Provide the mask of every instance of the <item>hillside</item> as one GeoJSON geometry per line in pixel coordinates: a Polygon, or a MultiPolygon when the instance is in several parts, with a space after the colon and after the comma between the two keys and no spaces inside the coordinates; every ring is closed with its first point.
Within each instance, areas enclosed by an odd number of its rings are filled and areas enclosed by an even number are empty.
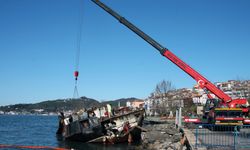
{"type": "Polygon", "coordinates": [[[7,112],[13,111],[17,112],[22,113],[28,112],[33,113],[37,111],[52,112],[57,112],[63,110],[65,111],[70,110],[78,110],[82,108],[86,108],[95,107],[101,106],[101,103],[96,100],[90,98],[84,97],[82,97],[78,99],[62,99],[45,101],[33,104],[17,104],[13,105],[3,106],[0,107],[0,111],[7,112]]]}
{"type": "Polygon", "coordinates": [[[108,104],[108,103],[115,107],[119,105],[118,104],[120,101],[120,106],[126,106],[126,102],[129,101],[140,100],[136,98],[124,98],[116,100],[110,101],[105,101],[101,103],[97,100],[85,97],[81,97],[78,99],[64,99],[50,100],[32,104],[19,104],[4,106],[0,106],[0,111],[5,112],[13,112],[25,114],[28,113],[44,113],[53,112],[74,110],[78,110],[83,108],[100,107],[100,106],[108,104]]]}

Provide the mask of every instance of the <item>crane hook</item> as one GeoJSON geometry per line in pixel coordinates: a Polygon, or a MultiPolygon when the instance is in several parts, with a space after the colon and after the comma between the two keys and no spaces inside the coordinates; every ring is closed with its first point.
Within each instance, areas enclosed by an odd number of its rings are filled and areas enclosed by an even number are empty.
{"type": "Polygon", "coordinates": [[[80,72],[76,71],[74,72],[75,80],[77,80],[78,79],[79,73],[80,72]]]}

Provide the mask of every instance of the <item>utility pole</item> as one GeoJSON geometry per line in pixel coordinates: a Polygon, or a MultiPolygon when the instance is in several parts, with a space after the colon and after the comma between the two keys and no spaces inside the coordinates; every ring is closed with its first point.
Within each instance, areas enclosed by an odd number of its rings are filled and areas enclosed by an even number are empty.
{"type": "Polygon", "coordinates": [[[176,127],[181,128],[182,126],[182,105],[180,102],[179,105],[175,106],[177,107],[176,110],[176,117],[175,121],[176,127]]]}
{"type": "Polygon", "coordinates": [[[178,127],[178,123],[179,119],[178,120],[179,114],[178,107],[176,110],[176,114],[175,121],[176,129],[178,127]]]}
{"type": "Polygon", "coordinates": [[[178,116],[179,119],[178,124],[178,128],[181,128],[182,126],[182,107],[179,107],[179,118],[178,116]]]}

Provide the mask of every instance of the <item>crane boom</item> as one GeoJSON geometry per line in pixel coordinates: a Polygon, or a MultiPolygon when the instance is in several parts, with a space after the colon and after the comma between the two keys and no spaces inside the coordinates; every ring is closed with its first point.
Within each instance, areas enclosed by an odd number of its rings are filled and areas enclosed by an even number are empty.
{"type": "Polygon", "coordinates": [[[148,35],[142,31],[126,19],[110,8],[98,0],[91,0],[115,18],[121,23],[127,27],[155,48],[164,56],[167,58],[185,72],[189,75],[194,79],[196,80],[198,84],[201,88],[205,88],[211,92],[215,95],[225,103],[227,103],[231,101],[232,100],[231,97],[230,97],[221,90],[217,88],[217,87],[204,77],[179,58],[169,50],[161,45],[148,35]]]}

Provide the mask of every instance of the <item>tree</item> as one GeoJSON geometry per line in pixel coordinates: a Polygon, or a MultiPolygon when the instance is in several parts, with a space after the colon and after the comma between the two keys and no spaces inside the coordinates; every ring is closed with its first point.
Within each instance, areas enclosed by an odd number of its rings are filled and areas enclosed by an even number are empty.
{"type": "Polygon", "coordinates": [[[156,112],[159,114],[166,114],[169,108],[169,102],[168,104],[169,97],[167,95],[168,92],[173,90],[175,89],[174,86],[173,86],[171,81],[167,81],[163,80],[161,82],[157,84],[155,90],[154,101],[158,101],[153,103],[156,105],[152,107],[156,108],[156,112]]]}
{"type": "Polygon", "coordinates": [[[156,87],[155,92],[161,94],[166,94],[167,92],[175,89],[174,86],[173,86],[171,81],[167,81],[163,80],[161,82],[156,85],[156,87]]]}

